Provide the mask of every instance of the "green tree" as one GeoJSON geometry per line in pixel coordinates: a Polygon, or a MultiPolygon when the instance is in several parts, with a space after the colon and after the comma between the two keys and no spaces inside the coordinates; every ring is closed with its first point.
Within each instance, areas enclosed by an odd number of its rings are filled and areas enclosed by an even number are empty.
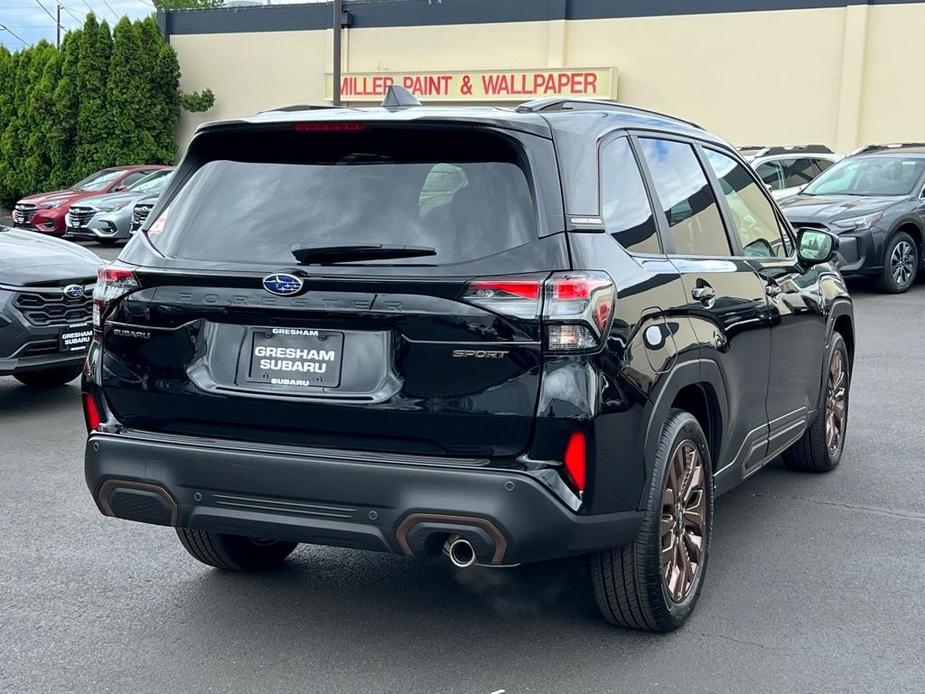
{"type": "Polygon", "coordinates": [[[26,155],[25,140],[26,133],[23,121],[26,113],[26,90],[34,49],[28,48],[13,55],[10,65],[9,94],[11,105],[8,121],[0,138],[0,186],[6,193],[4,203],[8,206],[18,198],[23,189],[22,163],[26,155]]]}
{"type": "Polygon", "coordinates": [[[224,0],[153,0],[154,7],[158,10],[191,9],[206,9],[224,6],[224,0]]]}
{"type": "Polygon", "coordinates": [[[75,174],[79,177],[109,165],[108,157],[111,151],[106,142],[110,131],[108,119],[109,111],[106,105],[106,92],[112,47],[112,39],[107,22],[99,23],[91,12],[87,15],[80,40],[78,64],[78,87],[79,95],[75,160],[76,164],[75,174]]]}
{"type": "Polygon", "coordinates": [[[55,121],[49,137],[49,148],[51,152],[52,170],[49,183],[51,187],[62,188],[78,180],[75,166],[79,99],[79,54],[82,31],[76,30],[65,34],[60,51],[60,72],[54,92],[55,121]]]}
{"type": "Polygon", "coordinates": [[[111,166],[155,161],[158,155],[154,137],[148,126],[146,109],[150,107],[149,83],[152,77],[144,65],[140,26],[123,16],[113,31],[113,44],[107,86],[106,104],[108,111],[109,134],[107,139],[108,153],[107,160],[111,166]]]}
{"type": "Polygon", "coordinates": [[[155,71],[152,76],[152,86],[155,92],[161,95],[155,110],[157,121],[154,132],[159,161],[172,162],[176,160],[176,148],[175,135],[181,112],[181,97],[179,89],[180,68],[176,53],[170,45],[164,42],[158,51],[155,71]]]}
{"type": "Polygon", "coordinates": [[[56,118],[54,102],[54,93],[60,70],[59,52],[49,42],[42,41],[31,48],[33,55],[28,74],[28,83],[25,88],[25,111],[22,116],[24,143],[24,158],[21,163],[20,172],[20,184],[23,190],[33,190],[45,186],[50,179],[52,168],[52,157],[48,143],[56,118]]]}
{"type": "Polygon", "coordinates": [[[14,85],[15,71],[15,57],[4,47],[0,45],[0,207],[4,206],[9,207],[15,192],[10,189],[8,183],[7,160],[3,154],[3,143],[5,139],[7,129],[15,113],[14,85]]]}

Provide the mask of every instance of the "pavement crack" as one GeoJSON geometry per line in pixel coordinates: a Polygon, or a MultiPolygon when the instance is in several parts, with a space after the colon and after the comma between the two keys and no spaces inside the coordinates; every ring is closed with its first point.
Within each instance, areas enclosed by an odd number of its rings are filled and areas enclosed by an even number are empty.
{"type": "Polygon", "coordinates": [[[746,493],[738,492],[732,492],[728,496],[766,498],[784,500],[794,500],[807,502],[815,504],[834,507],[911,520],[925,521],[925,515],[910,512],[896,511],[875,507],[823,500],[816,498],[791,495],[768,494],[757,492],[746,493]]]}

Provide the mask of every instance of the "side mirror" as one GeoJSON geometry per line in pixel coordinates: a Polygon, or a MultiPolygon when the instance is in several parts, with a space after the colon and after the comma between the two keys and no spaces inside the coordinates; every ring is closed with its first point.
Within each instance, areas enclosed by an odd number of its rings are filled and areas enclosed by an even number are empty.
{"type": "Polygon", "coordinates": [[[837,236],[826,231],[808,228],[798,230],[797,247],[799,260],[807,267],[829,262],[834,259],[839,246],[839,240],[837,236]]]}

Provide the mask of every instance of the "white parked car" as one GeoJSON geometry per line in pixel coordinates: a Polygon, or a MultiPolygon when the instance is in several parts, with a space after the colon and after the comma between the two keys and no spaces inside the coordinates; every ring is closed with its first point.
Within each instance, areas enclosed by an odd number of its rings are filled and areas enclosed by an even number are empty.
{"type": "Polygon", "coordinates": [[[821,173],[843,158],[824,145],[795,145],[791,146],[748,146],[739,148],[740,153],[748,161],[768,187],[775,199],[779,200],[796,194],[821,173]]]}

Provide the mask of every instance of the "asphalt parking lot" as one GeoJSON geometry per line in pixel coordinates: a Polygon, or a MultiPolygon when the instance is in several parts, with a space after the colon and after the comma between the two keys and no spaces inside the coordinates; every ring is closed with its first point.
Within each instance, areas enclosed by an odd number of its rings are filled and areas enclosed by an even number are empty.
{"type": "Polygon", "coordinates": [[[457,573],[440,559],[424,562],[393,556],[303,545],[282,570],[262,575],[228,575],[200,566],[186,555],[172,530],[103,518],[84,487],[82,464],[84,433],[77,382],[57,391],[34,391],[0,377],[0,477],[4,494],[0,539],[0,692],[127,691],[459,692],[463,693],[701,691],[772,692],[925,691],[925,430],[919,420],[925,407],[925,359],[921,347],[925,314],[925,282],[904,296],[884,296],[855,285],[858,343],[847,445],[840,469],[827,476],[795,474],[773,465],[717,502],[714,544],[705,588],[697,612],[684,629],[665,637],[615,630],[598,617],[581,561],[569,560],[507,570],[475,569],[457,573]]]}

